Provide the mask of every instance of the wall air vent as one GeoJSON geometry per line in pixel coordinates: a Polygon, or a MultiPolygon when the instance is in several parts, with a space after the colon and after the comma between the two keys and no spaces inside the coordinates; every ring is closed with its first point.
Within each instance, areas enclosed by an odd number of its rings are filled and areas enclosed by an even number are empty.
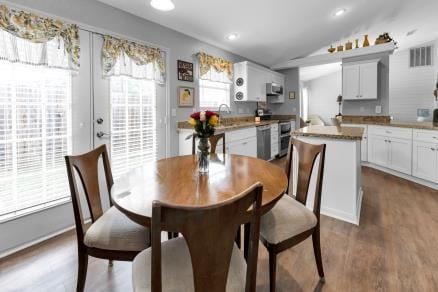
{"type": "Polygon", "coordinates": [[[423,46],[421,47],[411,48],[410,50],[409,67],[413,68],[417,67],[430,66],[432,65],[432,54],[433,50],[432,46],[423,46]]]}

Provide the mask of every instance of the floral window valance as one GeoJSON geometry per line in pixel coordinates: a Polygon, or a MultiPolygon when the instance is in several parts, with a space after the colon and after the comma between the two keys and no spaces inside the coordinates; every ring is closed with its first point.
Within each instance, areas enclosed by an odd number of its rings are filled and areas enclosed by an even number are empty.
{"type": "Polygon", "coordinates": [[[75,24],[68,24],[58,20],[46,17],[42,17],[35,14],[9,8],[5,5],[0,5],[0,40],[0,59],[12,62],[18,62],[33,65],[41,65],[77,71],[80,65],[80,44],[78,28],[75,24]]]}
{"type": "Polygon", "coordinates": [[[202,52],[198,53],[199,69],[199,73],[200,79],[229,83],[232,83],[233,75],[233,63],[229,61],[219,57],[212,56],[202,52]]]}
{"type": "Polygon", "coordinates": [[[119,39],[109,36],[104,36],[104,42],[102,50],[102,57],[103,75],[107,77],[125,75],[133,78],[153,80],[157,81],[159,83],[165,83],[165,52],[158,48],[151,47],[126,40],[119,39]]]}

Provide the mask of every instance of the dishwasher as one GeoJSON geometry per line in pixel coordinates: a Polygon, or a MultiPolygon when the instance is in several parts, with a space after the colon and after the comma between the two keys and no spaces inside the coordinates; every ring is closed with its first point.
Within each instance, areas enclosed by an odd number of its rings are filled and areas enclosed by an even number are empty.
{"type": "Polygon", "coordinates": [[[265,125],[267,126],[258,126],[257,129],[257,157],[261,159],[268,160],[271,158],[271,130],[270,125],[265,125]]]}

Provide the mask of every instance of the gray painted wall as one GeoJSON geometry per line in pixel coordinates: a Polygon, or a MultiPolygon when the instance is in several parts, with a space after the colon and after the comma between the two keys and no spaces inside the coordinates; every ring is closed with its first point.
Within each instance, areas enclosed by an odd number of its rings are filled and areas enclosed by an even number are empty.
{"type": "Polygon", "coordinates": [[[360,57],[344,59],[343,62],[347,63],[373,59],[380,59],[378,70],[379,77],[378,88],[378,100],[350,101],[344,101],[342,107],[343,111],[342,113],[346,115],[389,115],[389,56],[387,55],[375,54],[377,55],[369,55],[364,57],[360,57]],[[381,113],[376,113],[375,109],[379,104],[381,107],[381,113]]]}
{"type": "Polygon", "coordinates": [[[276,114],[295,115],[299,116],[300,102],[300,95],[299,72],[299,68],[290,68],[292,69],[282,70],[277,72],[281,73],[285,75],[285,85],[284,89],[285,97],[285,102],[281,104],[268,104],[268,108],[272,110],[276,114]],[[295,91],[296,99],[288,99],[288,91],[295,91]]]}
{"type": "Polygon", "coordinates": [[[309,115],[319,115],[326,124],[331,124],[331,118],[335,117],[339,111],[339,107],[336,101],[338,95],[342,93],[342,79],[341,70],[306,82],[304,82],[304,87],[308,88],[309,98],[309,115]]]}

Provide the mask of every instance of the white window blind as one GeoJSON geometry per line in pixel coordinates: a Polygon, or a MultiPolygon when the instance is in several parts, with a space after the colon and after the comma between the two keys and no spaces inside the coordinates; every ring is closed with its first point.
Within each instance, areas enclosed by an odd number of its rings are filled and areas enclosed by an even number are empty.
{"type": "Polygon", "coordinates": [[[130,170],[147,162],[155,161],[158,155],[156,114],[157,110],[156,105],[156,85],[154,81],[150,80],[135,79],[124,76],[110,78],[111,117],[111,161],[114,178],[117,178],[130,170]]]}
{"type": "Polygon", "coordinates": [[[70,196],[64,158],[65,155],[71,152],[71,73],[64,70],[0,61],[0,221],[21,215],[36,210],[48,207],[63,201],[67,201],[70,196]]]}
{"type": "Polygon", "coordinates": [[[217,82],[206,80],[199,79],[199,92],[200,108],[217,109],[221,104],[225,104],[230,106],[230,83],[217,82]]]}

